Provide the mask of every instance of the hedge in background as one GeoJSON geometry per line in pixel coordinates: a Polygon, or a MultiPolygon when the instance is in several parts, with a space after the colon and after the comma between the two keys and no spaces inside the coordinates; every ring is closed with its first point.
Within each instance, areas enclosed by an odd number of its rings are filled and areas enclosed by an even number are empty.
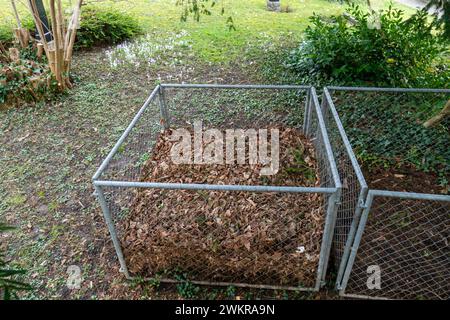
{"type": "Polygon", "coordinates": [[[98,44],[111,44],[118,43],[131,38],[141,33],[141,29],[137,20],[132,16],[112,8],[94,7],[87,7],[82,9],[80,28],[77,33],[76,47],[88,48],[98,44]]]}
{"type": "MultiPolygon", "coordinates": [[[[80,22],[80,29],[78,29],[75,48],[89,48],[95,45],[106,44],[115,44],[134,37],[142,32],[140,25],[136,18],[129,14],[121,12],[113,8],[108,7],[89,6],[83,7],[80,22]]],[[[0,25],[0,41],[9,47],[13,41],[13,30],[14,26],[6,25],[0,25]]],[[[33,20],[31,16],[25,16],[22,20],[23,27],[28,29],[33,35],[35,32],[35,26],[33,20]]]]}

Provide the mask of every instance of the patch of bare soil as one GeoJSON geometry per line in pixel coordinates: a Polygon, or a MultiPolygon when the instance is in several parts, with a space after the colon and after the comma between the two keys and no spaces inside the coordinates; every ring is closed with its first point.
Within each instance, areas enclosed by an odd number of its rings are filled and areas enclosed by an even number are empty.
{"type": "Polygon", "coordinates": [[[438,184],[438,175],[434,173],[427,173],[416,170],[412,165],[404,165],[399,168],[379,168],[370,170],[364,170],[365,177],[367,177],[368,184],[371,189],[421,193],[436,194],[448,194],[450,191],[443,186],[438,184]]]}
{"type": "MultiPolygon", "coordinates": [[[[450,225],[448,219],[450,208],[450,202],[406,199],[385,197],[375,197],[364,232],[350,280],[347,292],[371,296],[379,296],[396,299],[449,299],[450,285],[448,281],[450,274],[450,261],[448,257],[448,244],[450,240],[450,225]],[[371,265],[378,265],[382,272],[382,285],[381,290],[369,290],[366,285],[367,268],[371,265]]],[[[419,172],[410,167],[405,166],[399,169],[389,169],[365,172],[371,189],[441,194],[449,192],[437,184],[437,175],[419,172]]]]}
{"type": "MultiPolygon", "coordinates": [[[[123,247],[126,260],[131,272],[143,276],[154,276],[161,273],[169,277],[183,273],[191,280],[237,282],[260,284],[314,286],[318,263],[325,215],[323,196],[316,194],[235,192],[223,191],[141,189],[136,192],[128,219],[119,226],[124,236],[123,247]]],[[[280,171],[273,176],[260,176],[261,165],[243,165],[225,165],[174,164],[171,159],[170,151],[174,142],[170,140],[170,129],[160,135],[151,157],[143,168],[142,181],[154,182],[231,184],[252,185],[319,186],[320,181],[314,147],[311,142],[298,131],[290,128],[280,128],[280,171]]]]}

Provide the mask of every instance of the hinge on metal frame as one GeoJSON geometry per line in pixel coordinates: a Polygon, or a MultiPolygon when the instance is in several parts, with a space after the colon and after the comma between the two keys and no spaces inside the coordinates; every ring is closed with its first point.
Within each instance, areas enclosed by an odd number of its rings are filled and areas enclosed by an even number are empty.
{"type": "Polygon", "coordinates": [[[358,203],[358,207],[363,209],[367,208],[367,207],[364,202],[363,199],[359,199],[358,203]]]}

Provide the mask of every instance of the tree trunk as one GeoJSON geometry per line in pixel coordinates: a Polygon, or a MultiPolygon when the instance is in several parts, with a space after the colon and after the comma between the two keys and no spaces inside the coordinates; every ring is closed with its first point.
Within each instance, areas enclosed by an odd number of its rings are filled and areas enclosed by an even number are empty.
{"type": "Polygon", "coordinates": [[[448,100],[446,104],[442,110],[436,115],[431,118],[424,123],[423,126],[426,128],[432,127],[438,124],[439,123],[448,116],[450,115],[450,100],[448,100]]]}

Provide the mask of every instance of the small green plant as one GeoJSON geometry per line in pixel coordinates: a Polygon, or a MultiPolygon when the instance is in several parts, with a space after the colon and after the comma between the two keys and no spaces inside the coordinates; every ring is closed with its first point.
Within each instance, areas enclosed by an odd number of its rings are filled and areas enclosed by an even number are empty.
{"type": "Polygon", "coordinates": [[[119,43],[125,40],[130,39],[141,33],[141,28],[136,18],[129,14],[117,10],[117,9],[93,6],[89,6],[83,9],[81,17],[80,28],[77,33],[76,47],[81,48],[89,48],[95,45],[106,44],[112,44],[119,43]]]}
{"type": "Polygon", "coordinates": [[[146,163],[150,158],[150,154],[149,153],[146,153],[142,154],[139,158],[139,159],[136,164],[136,167],[140,167],[146,163]]]}
{"type": "Polygon", "coordinates": [[[161,281],[159,277],[153,277],[148,280],[148,284],[151,288],[158,289],[161,283],[161,281]]]}
{"type": "Polygon", "coordinates": [[[204,290],[204,295],[207,300],[216,300],[218,298],[220,294],[220,290],[216,288],[209,289],[209,291],[206,287],[204,290]]]}
{"type": "Polygon", "coordinates": [[[413,222],[411,216],[408,212],[400,211],[393,214],[389,217],[392,223],[397,226],[403,228],[403,227],[407,227],[409,225],[413,222]]]}
{"type": "Polygon", "coordinates": [[[236,288],[233,286],[228,286],[225,293],[227,298],[234,299],[235,295],[236,295],[236,288]]]}
{"type": "Polygon", "coordinates": [[[303,175],[308,182],[314,181],[315,177],[315,173],[314,169],[309,166],[306,162],[305,159],[304,150],[303,146],[299,149],[294,149],[291,151],[293,155],[294,159],[293,165],[289,167],[288,167],[284,170],[289,174],[299,174],[303,175]]]}
{"type": "Polygon", "coordinates": [[[188,299],[192,299],[196,297],[199,293],[201,288],[197,286],[188,280],[185,274],[181,275],[175,275],[175,279],[181,282],[176,285],[178,294],[182,297],[188,299]]]}
{"type": "MultiPolygon", "coordinates": [[[[30,285],[23,282],[17,279],[17,277],[26,273],[26,270],[21,269],[17,269],[9,266],[7,262],[4,259],[4,254],[0,251],[0,294],[2,294],[4,300],[18,299],[17,292],[32,289],[30,285]]],[[[6,225],[6,224],[0,222],[0,233],[9,231],[14,230],[14,228],[6,225]]]]}

